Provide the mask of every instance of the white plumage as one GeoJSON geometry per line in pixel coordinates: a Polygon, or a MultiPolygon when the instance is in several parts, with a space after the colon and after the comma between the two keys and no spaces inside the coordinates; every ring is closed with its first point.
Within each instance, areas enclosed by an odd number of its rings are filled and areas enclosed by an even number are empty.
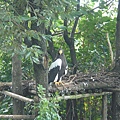
{"type": "Polygon", "coordinates": [[[58,66],[59,66],[61,70],[62,60],[60,59],[55,60],[51,65],[50,64],[49,71],[54,68],[58,66]]]}

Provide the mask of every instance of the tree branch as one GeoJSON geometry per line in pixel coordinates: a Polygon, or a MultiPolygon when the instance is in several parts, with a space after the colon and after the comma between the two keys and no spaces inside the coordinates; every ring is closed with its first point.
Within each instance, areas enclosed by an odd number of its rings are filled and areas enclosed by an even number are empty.
{"type": "MultiPolygon", "coordinates": [[[[64,34],[63,35],[65,41],[69,46],[71,42],[70,42],[68,34],[67,25],[68,21],[66,17],[64,20],[64,25],[66,28],[66,30],[64,30],[64,34]]],[[[67,11],[68,7],[66,5],[65,9],[65,13],[67,11]]]]}
{"type": "Polygon", "coordinates": [[[114,59],[112,47],[109,37],[109,33],[106,34],[106,35],[109,48],[111,60],[112,65],[111,63],[112,68],[114,64],[114,59]]]}
{"type": "MultiPolygon", "coordinates": [[[[98,6],[94,8],[89,11],[86,12],[90,13],[97,9],[98,8],[102,7],[100,6],[98,6]]],[[[113,0],[109,1],[111,0],[109,0],[105,2],[106,6],[107,6],[115,0],[113,0]],[[109,3],[108,4],[108,2],[109,2],[109,3]]],[[[81,17],[85,14],[81,14],[81,15],[78,16],[81,17]]]]}
{"type": "Polygon", "coordinates": [[[66,30],[64,30],[64,36],[65,40],[68,39],[68,35],[67,26],[67,17],[64,21],[64,25],[66,28],[66,30]]]}
{"type": "MultiPolygon", "coordinates": [[[[74,38],[75,31],[78,23],[79,17],[78,15],[75,19],[75,20],[71,33],[70,37],[73,38],[74,38]]],[[[80,8],[80,0],[78,0],[77,9],[78,12],[80,8]]]]}

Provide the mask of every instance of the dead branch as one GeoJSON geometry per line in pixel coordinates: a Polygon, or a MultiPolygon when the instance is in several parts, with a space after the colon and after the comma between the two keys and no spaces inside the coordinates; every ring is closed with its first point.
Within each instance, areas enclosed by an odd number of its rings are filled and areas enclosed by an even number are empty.
{"type": "Polygon", "coordinates": [[[111,59],[112,65],[114,61],[112,46],[109,38],[109,33],[106,34],[106,35],[109,48],[111,59]]]}

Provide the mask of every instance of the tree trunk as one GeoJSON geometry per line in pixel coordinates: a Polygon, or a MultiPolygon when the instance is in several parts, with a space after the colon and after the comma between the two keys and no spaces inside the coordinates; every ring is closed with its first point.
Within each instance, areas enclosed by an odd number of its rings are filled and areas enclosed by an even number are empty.
{"type": "MultiPolygon", "coordinates": [[[[48,82],[48,77],[47,79],[48,75],[48,70],[47,72],[48,65],[47,50],[47,45],[46,40],[43,39],[41,35],[41,37],[41,40],[38,40],[34,38],[32,38],[32,45],[36,45],[40,46],[40,50],[44,53],[40,56],[39,57],[39,64],[38,64],[34,62],[33,63],[34,70],[34,74],[36,82],[36,85],[40,84],[44,86],[43,87],[47,89],[48,87],[47,88],[48,84],[47,86],[48,82]]],[[[39,31],[42,36],[44,33],[45,35],[45,27],[44,22],[43,22],[38,26],[37,24],[37,20],[36,22],[32,22],[31,27],[31,29],[37,31],[38,33],[39,31]]],[[[29,0],[32,7],[31,16],[35,16],[34,11],[35,9],[39,9],[40,11],[40,13],[43,9],[42,0],[39,6],[38,4],[37,7],[35,3],[34,5],[34,0],[29,0]]],[[[41,21],[43,21],[43,20],[44,18],[45,17],[41,17],[41,21]]],[[[39,15],[38,16],[39,18],[39,15]]]]}
{"type": "Polygon", "coordinates": [[[66,103],[66,120],[71,120],[72,116],[72,105],[71,107],[72,103],[71,105],[71,100],[67,100],[66,103]]]}
{"type": "MultiPolygon", "coordinates": [[[[47,94],[48,82],[48,63],[47,48],[47,43],[45,39],[43,39],[42,35],[45,35],[45,31],[44,16],[42,16],[42,12],[44,8],[44,6],[42,4],[42,0],[39,1],[37,5],[36,3],[35,5],[34,0],[29,0],[29,4],[31,8],[30,15],[31,13],[31,17],[37,16],[39,20],[40,18],[41,20],[41,24],[39,25],[37,25],[38,20],[34,21],[31,22],[31,30],[33,30],[39,33],[40,33],[41,37],[40,35],[40,40],[36,39],[32,37],[31,36],[31,41],[26,38],[25,37],[24,42],[27,46],[28,47],[32,47],[32,45],[36,45],[40,47],[39,49],[42,51],[42,55],[41,53],[38,58],[39,59],[39,63],[35,63],[33,60],[33,63],[34,75],[36,83],[36,91],[39,83],[40,84],[45,88],[46,88],[46,92],[47,94]],[[39,12],[39,13],[34,11],[34,10],[38,10],[39,12]]],[[[36,103],[39,102],[38,95],[34,97],[34,100],[36,103]]],[[[34,113],[37,117],[38,112],[38,111],[39,110],[35,109],[34,113]]],[[[26,24],[26,28],[27,30],[28,25],[27,21],[26,24]]]]}
{"type": "Polygon", "coordinates": [[[116,30],[116,53],[115,66],[114,71],[120,72],[120,0],[119,0],[118,11],[117,19],[116,30]]]}
{"type": "MultiPolygon", "coordinates": [[[[64,32],[63,36],[65,41],[68,46],[70,50],[70,54],[71,60],[73,67],[72,74],[76,74],[77,68],[77,60],[75,48],[74,43],[74,37],[76,28],[78,23],[79,17],[76,17],[74,23],[72,30],[70,34],[70,38],[69,35],[68,30],[66,29],[64,32]]],[[[76,108],[76,103],[77,105],[76,100],[68,100],[66,106],[67,110],[66,111],[67,115],[66,120],[78,120],[78,117],[77,112],[75,108],[76,108]],[[70,108],[72,105],[73,109],[71,108],[70,108]],[[71,109],[69,111],[68,107],[69,108],[71,109]]],[[[80,7],[80,0],[76,0],[78,1],[77,7],[77,11],[79,11],[80,7]]],[[[66,26],[66,28],[67,28],[67,24],[68,22],[67,17],[64,21],[64,26],[66,26]]],[[[65,9],[66,12],[68,8],[68,5],[65,9]]]]}
{"type": "MultiPolygon", "coordinates": [[[[41,40],[41,41],[36,40],[33,38],[32,39],[32,40],[37,42],[34,44],[40,46],[41,50],[43,53],[40,57],[39,55],[39,64],[38,64],[34,62],[33,63],[34,70],[34,74],[36,82],[36,85],[40,84],[44,86],[43,87],[47,89],[48,87],[47,88],[48,81],[48,77],[47,79],[48,73],[48,69],[47,71],[48,65],[47,51],[47,47],[46,42],[42,37],[41,40]]],[[[42,34],[46,34],[44,32],[45,28],[44,30],[45,27],[43,23],[41,26],[40,24],[39,32],[42,34]]]]}
{"type": "MultiPolygon", "coordinates": [[[[118,11],[117,19],[116,32],[116,53],[115,68],[113,70],[113,71],[118,72],[120,72],[120,0],[119,0],[118,11]]],[[[118,92],[114,92],[112,96],[112,114],[113,112],[112,116],[112,120],[120,120],[120,93],[118,92]]]]}
{"type": "MultiPolygon", "coordinates": [[[[77,70],[77,59],[75,49],[74,42],[74,38],[72,38],[68,37],[68,32],[66,29],[64,32],[64,39],[70,50],[70,54],[71,60],[73,67],[72,75],[73,74],[75,74],[77,70]]],[[[67,21],[65,18],[64,22],[64,26],[67,26],[67,21]]]]}
{"type": "MultiPolygon", "coordinates": [[[[22,91],[22,84],[21,86],[22,76],[21,63],[20,54],[18,54],[18,51],[20,51],[21,43],[21,37],[16,37],[15,35],[15,40],[13,41],[14,45],[16,45],[14,49],[15,49],[14,52],[14,54],[12,58],[12,89],[14,93],[21,95],[23,94],[22,91]]],[[[24,0],[14,0],[13,5],[14,5],[15,13],[13,14],[18,15],[23,15],[26,3],[24,0]]],[[[22,115],[23,113],[24,103],[16,99],[13,99],[13,114],[16,115],[22,115]]],[[[16,26],[15,27],[16,29],[16,26]]]]}
{"type": "MultiPolygon", "coordinates": [[[[48,39],[48,43],[49,47],[48,50],[47,50],[50,55],[52,59],[52,61],[54,61],[56,56],[56,53],[54,45],[52,38],[49,40],[48,39]]],[[[48,35],[52,35],[50,29],[50,28],[49,26],[47,30],[46,28],[46,34],[48,35]]]]}
{"type": "Polygon", "coordinates": [[[77,109],[76,110],[77,106],[77,100],[67,100],[66,103],[66,107],[67,105],[66,110],[66,120],[78,120],[77,109]]]}
{"type": "MultiPolygon", "coordinates": [[[[72,74],[76,74],[77,68],[77,60],[76,53],[74,45],[74,43],[73,43],[69,46],[70,50],[70,54],[73,67],[73,69],[72,74]]],[[[73,42],[75,40],[71,38],[73,42]]]]}

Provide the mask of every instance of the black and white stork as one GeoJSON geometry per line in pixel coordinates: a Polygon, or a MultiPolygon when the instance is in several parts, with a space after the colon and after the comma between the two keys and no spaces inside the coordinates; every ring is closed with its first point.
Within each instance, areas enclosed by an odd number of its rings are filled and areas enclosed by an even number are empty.
{"type": "Polygon", "coordinates": [[[54,62],[53,61],[49,68],[48,77],[48,81],[49,83],[54,82],[56,86],[57,85],[62,84],[62,80],[61,82],[63,76],[67,74],[68,68],[67,62],[64,54],[62,49],[59,49],[57,56],[57,57],[54,62]]]}

